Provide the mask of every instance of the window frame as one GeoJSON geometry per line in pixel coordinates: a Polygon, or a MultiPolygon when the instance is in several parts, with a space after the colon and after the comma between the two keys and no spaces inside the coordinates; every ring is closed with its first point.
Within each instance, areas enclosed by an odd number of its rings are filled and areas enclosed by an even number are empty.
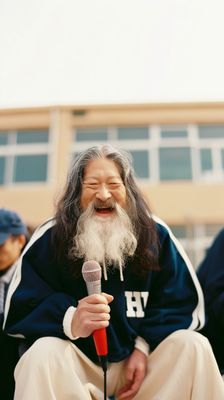
{"type": "Polygon", "coordinates": [[[32,128],[12,130],[8,129],[3,131],[8,135],[8,144],[0,145],[0,156],[5,157],[5,170],[3,180],[3,184],[0,184],[0,187],[5,186],[37,185],[40,184],[46,185],[50,182],[52,175],[53,167],[52,163],[53,145],[53,132],[47,127],[36,128],[32,128]],[[25,156],[28,155],[30,156],[35,155],[47,155],[47,163],[46,180],[25,181],[17,182],[14,181],[14,167],[15,161],[17,156],[25,156]],[[29,132],[42,131],[48,131],[48,142],[38,143],[16,143],[17,134],[20,130],[29,132]]]}
{"type": "MultiPolygon", "coordinates": [[[[78,142],[72,141],[71,152],[73,153],[82,151],[91,146],[97,145],[110,144],[128,151],[136,151],[147,150],[149,155],[149,167],[147,173],[147,178],[137,177],[143,183],[156,184],[160,184],[172,182],[176,183],[181,182],[205,183],[214,184],[218,183],[224,179],[224,169],[222,165],[222,148],[224,152],[224,138],[215,138],[215,141],[210,138],[199,138],[199,124],[154,124],[150,125],[142,124],[122,125],[118,124],[117,126],[113,126],[103,127],[102,129],[107,129],[108,135],[108,141],[102,141],[93,142],[84,141],[78,142]],[[159,148],[169,148],[170,147],[190,147],[191,169],[192,179],[174,179],[160,180],[160,171],[159,148]],[[138,127],[148,127],[149,139],[118,139],[118,129],[122,127],[129,128],[138,127]],[[212,163],[213,167],[211,173],[207,173],[202,170],[200,160],[200,150],[203,148],[209,148],[212,152],[212,163]],[[186,136],[174,137],[162,137],[162,132],[166,131],[181,132],[186,131],[186,136]]],[[[87,130],[96,129],[93,125],[87,130]]],[[[79,130],[88,128],[84,127],[79,129],[79,130]]],[[[76,128],[72,130],[75,132],[76,128]]]]}

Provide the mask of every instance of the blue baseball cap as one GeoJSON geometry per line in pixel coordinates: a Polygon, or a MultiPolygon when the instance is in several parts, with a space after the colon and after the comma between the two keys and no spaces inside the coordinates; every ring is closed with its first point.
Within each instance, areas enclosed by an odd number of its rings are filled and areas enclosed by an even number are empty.
{"type": "Polygon", "coordinates": [[[28,231],[26,226],[23,222],[22,220],[16,212],[2,208],[0,208],[0,245],[1,245],[7,240],[9,236],[17,236],[23,234],[27,237],[28,237],[28,231]]]}

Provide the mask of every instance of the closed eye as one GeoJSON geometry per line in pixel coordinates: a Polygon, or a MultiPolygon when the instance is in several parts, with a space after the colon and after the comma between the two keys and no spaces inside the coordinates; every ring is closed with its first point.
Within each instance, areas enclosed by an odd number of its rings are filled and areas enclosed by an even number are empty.
{"type": "Polygon", "coordinates": [[[95,182],[84,182],[84,186],[87,188],[94,189],[98,189],[100,185],[99,183],[95,182]]]}
{"type": "Polygon", "coordinates": [[[121,186],[121,182],[110,182],[109,184],[108,182],[108,187],[111,189],[115,189],[120,187],[121,186]]]}
{"type": "MultiPolygon", "coordinates": [[[[90,189],[94,190],[98,190],[100,188],[101,184],[102,183],[96,182],[84,182],[84,187],[90,189]]],[[[120,182],[109,182],[104,185],[110,190],[114,190],[118,188],[122,185],[122,182],[118,181],[120,182]]]]}

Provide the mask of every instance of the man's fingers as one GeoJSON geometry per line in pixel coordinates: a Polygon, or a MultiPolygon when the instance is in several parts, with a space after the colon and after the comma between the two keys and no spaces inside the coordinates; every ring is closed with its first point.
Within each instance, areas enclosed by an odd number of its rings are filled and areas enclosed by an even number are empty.
{"type": "Polygon", "coordinates": [[[102,296],[104,296],[107,300],[108,303],[112,302],[114,298],[112,295],[102,292],[102,296]]]}
{"type": "Polygon", "coordinates": [[[113,299],[113,296],[105,293],[101,293],[103,294],[94,294],[87,296],[79,301],[79,303],[84,302],[84,301],[90,304],[96,304],[101,303],[106,304],[110,303],[113,299]]]}
{"type": "Polygon", "coordinates": [[[118,391],[119,399],[124,400],[130,400],[135,396],[139,389],[143,380],[144,380],[145,373],[141,370],[129,368],[127,368],[125,375],[126,381],[125,385],[118,391]]]}
{"type": "Polygon", "coordinates": [[[88,317],[89,314],[89,319],[92,321],[108,321],[110,318],[110,314],[108,313],[90,313],[86,316],[88,317]]]}
{"type": "Polygon", "coordinates": [[[131,385],[127,384],[123,387],[122,387],[118,393],[119,399],[124,400],[128,400],[133,398],[136,394],[139,388],[138,387],[134,387],[134,385],[131,385]]]}

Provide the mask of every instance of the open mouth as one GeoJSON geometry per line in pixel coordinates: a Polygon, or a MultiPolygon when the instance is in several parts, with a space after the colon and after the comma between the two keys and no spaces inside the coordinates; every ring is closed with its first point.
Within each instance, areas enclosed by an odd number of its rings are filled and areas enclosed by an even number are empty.
{"type": "Polygon", "coordinates": [[[102,215],[106,214],[110,214],[114,211],[114,207],[95,207],[96,214],[97,213],[102,215]]]}

